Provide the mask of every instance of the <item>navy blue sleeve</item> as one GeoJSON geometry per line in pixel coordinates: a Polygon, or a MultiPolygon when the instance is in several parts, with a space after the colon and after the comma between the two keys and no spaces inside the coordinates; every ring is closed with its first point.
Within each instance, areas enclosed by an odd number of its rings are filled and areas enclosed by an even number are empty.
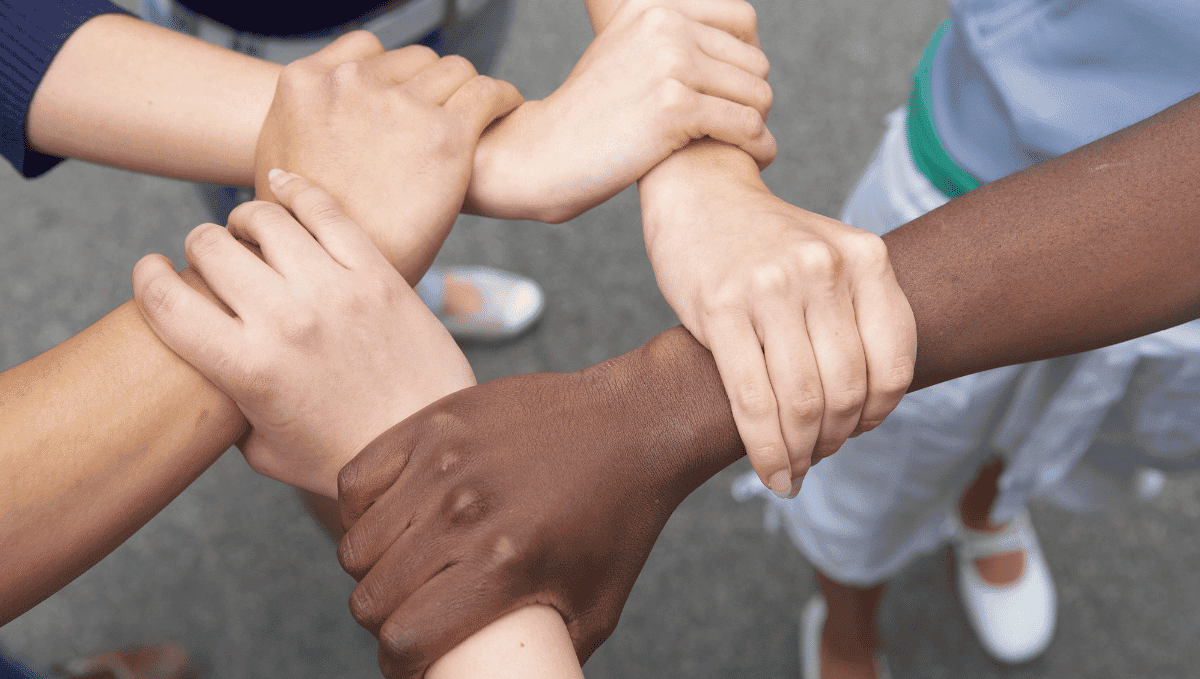
{"type": "Polygon", "coordinates": [[[26,120],[32,99],[53,58],[74,31],[89,19],[101,14],[124,11],[107,0],[0,0],[0,153],[26,178],[39,177],[63,159],[37,152],[27,145],[25,130],[26,120]]]}

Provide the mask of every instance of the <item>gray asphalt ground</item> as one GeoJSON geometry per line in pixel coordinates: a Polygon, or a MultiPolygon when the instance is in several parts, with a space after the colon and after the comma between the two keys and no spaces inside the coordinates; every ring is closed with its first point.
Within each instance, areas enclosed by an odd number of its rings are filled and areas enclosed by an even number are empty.
{"type": "MultiPolygon", "coordinates": [[[[316,529],[289,488],[254,474],[233,449],[163,512],[90,572],[0,631],[0,640],[10,651],[42,666],[105,648],[167,637],[184,643],[207,679],[377,677],[374,641],[352,621],[345,605],[354,582],[339,569],[331,543],[316,529]]],[[[1160,498],[1136,507],[1079,516],[1038,504],[1032,510],[1060,591],[1057,641],[1042,659],[1018,668],[1003,668],[986,659],[957,604],[945,552],[917,560],[891,586],[881,607],[884,639],[895,677],[1196,677],[1200,654],[1194,631],[1200,612],[1200,476],[1172,478],[1160,498]]],[[[814,588],[812,571],[784,535],[763,532],[760,503],[738,504],[729,497],[730,481],[747,466],[744,460],[691,495],[668,524],[629,600],[617,632],[584,668],[590,679],[617,677],[798,677],[797,615],[814,588]]],[[[0,367],[8,368],[62,342],[132,295],[128,275],[141,255],[161,251],[181,263],[183,235],[207,217],[189,185],[70,161],[38,181],[27,182],[5,169],[0,191],[0,367]]],[[[774,191],[793,203],[834,217],[883,130],[883,115],[906,100],[910,71],[929,32],[945,14],[945,0],[755,0],[776,94],[770,125],[780,142],[780,156],[764,175],[774,191]]],[[[527,371],[573,371],[633,349],[677,320],[659,295],[644,254],[635,192],[629,191],[570,223],[554,226],[463,217],[445,246],[443,263],[487,263],[532,275],[544,285],[551,305],[544,321],[531,335],[507,345],[465,347],[481,381],[527,371]]],[[[497,71],[530,98],[543,97],[562,81],[591,38],[579,0],[520,0],[513,33],[497,71]]]]}

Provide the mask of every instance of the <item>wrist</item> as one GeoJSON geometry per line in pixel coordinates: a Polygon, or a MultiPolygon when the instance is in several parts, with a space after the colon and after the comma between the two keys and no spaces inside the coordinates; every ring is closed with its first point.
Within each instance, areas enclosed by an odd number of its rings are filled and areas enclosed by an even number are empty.
{"type": "Polygon", "coordinates": [[[626,447],[632,457],[627,464],[641,468],[650,479],[651,487],[659,489],[676,504],[714,475],[745,454],[719,374],[709,352],[680,325],[658,335],[636,350],[582,372],[585,379],[599,388],[599,399],[610,404],[612,421],[621,423],[624,436],[629,437],[626,447]]]}
{"type": "Polygon", "coordinates": [[[696,221],[687,214],[698,210],[705,212],[715,198],[744,205],[763,196],[773,195],[762,181],[754,160],[741,149],[709,139],[696,141],[665,159],[638,181],[639,196],[647,245],[651,246],[659,231],[672,225],[691,225],[696,221]]]}

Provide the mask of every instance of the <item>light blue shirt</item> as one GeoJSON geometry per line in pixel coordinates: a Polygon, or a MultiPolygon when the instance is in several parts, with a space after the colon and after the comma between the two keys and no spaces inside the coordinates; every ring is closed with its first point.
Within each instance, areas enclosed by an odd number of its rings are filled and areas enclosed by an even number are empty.
{"type": "Polygon", "coordinates": [[[1200,0],[950,0],[951,28],[940,44],[931,67],[932,117],[942,146],[958,165],[986,183],[1046,159],[1065,153],[1148,117],[1200,91],[1200,0]]]}

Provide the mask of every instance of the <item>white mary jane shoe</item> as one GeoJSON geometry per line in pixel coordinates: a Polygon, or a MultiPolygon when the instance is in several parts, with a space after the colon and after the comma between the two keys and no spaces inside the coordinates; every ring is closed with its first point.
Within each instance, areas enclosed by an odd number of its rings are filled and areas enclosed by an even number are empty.
{"type": "Polygon", "coordinates": [[[998,533],[979,532],[966,528],[959,519],[955,548],[958,591],[968,618],[983,648],[996,659],[1005,664],[1019,664],[1033,660],[1047,649],[1053,637],[1056,619],[1056,595],[1053,581],[1035,533],[1027,510],[1023,509],[998,533]],[[993,585],[983,580],[977,570],[974,560],[1023,550],[1026,556],[1024,569],[1019,579],[1006,585],[993,585]]]}
{"type": "MultiPolygon", "coordinates": [[[[820,679],[820,647],[822,633],[828,610],[823,596],[818,593],[809,599],[801,613],[800,626],[800,661],[802,672],[802,679],[820,679]]],[[[877,679],[891,679],[890,671],[884,654],[876,649],[875,658],[875,668],[877,679]]]]}

